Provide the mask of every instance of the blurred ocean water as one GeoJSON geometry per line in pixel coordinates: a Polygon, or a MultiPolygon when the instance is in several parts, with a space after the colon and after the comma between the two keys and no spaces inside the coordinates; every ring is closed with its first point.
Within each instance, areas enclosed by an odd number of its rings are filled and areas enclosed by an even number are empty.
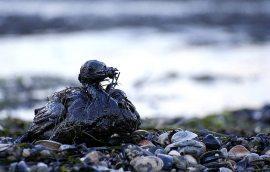
{"type": "MultiPolygon", "coordinates": [[[[246,0],[234,1],[230,0],[218,1],[193,1],[127,1],[122,0],[96,1],[50,1],[46,0],[32,1],[0,1],[0,72],[2,78],[10,79],[15,76],[48,75],[55,75],[76,80],[81,64],[90,59],[97,59],[103,61],[109,65],[117,67],[121,72],[119,87],[124,89],[143,117],[158,116],[170,117],[183,115],[187,116],[202,115],[227,109],[246,107],[258,107],[270,101],[270,73],[269,69],[270,59],[270,1],[264,0],[252,1],[246,0]]],[[[23,118],[29,119],[33,117],[32,109],[41,104],[11,112],[23,118]]],[[[8,113],[3,110],[2,115],[8,113]]]]}

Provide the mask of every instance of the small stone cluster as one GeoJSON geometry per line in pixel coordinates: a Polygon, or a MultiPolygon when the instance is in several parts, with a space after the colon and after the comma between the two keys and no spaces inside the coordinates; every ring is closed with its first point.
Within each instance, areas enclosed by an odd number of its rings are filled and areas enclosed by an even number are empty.
{"type": "Polygon", "coordinates": [[[121,139],[116,137],[112,137],[111,143],[115,143],[110,146],[98,147],[88,147],[84,144],[74,145],[69,145],[47,140],[39,140],[32,144],[31,143],[13,144],[13,139],[5,137],[0,139],[0,170],[13,172],[20,171],[28,171],[35,172],[40,171],[44,172],[53,171],[123,171],[180,171],[219,171],[223,172],[238,171],[270,170],[270,140],[268,135],[262,134],[258,134],[253,137],[241,137],[225,135],[203,130],[195,132],[180,129],[168,131],[155,131],[137,130],[130,135],[129,143],[121,143],[121,139]]]}

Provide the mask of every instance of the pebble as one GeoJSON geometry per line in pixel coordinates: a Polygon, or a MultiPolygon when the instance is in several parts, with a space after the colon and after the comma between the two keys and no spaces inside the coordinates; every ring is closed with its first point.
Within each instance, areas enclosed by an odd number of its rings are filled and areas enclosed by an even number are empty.
{"type": "Polygon", "coordinates": [[[10,137],[0,137],[0,145],[3,144],[8,144],[12,145],[14,143],[14,139],[10,137]]]}
{"type": "Polygon", "coordinates": [[[183,156],[175,156],[173,157],[174,163],[174,164],[177,168],[181,170],[186,171],[189,165],[185,157],[183,156]]]}
{"type": "Polygon", "coordinates": [[[226,136],[222,137],[222,142],[212,134],[201,134],[193,139],[169,143],[169,135],[170,131],[160,134],[154,132],[146,132],[144,130],[137,132],[143,135],[148,135],[140,139],[135,142],[131,139],[132,144],[125,144],[112,146],[92,147],[88,147],[84,144],[76,145],[62,144],[57,142],[45,140],[39,141],[34,144],[21,144],[15,145],[8,143],[2,143],[2,148],[10,147],[0,152],[0,160],[8,161],[12,163],[3,168],[3,172],[9,170],[14,172],[18,171],[44,172],[61,170],[80,171],[139,171],[169,171],[173,172],[180,171],[218,171],[222,172],[243,171],[258,171],[269,167],[270,158],[268,140],[264,141],[256,136],[257,140],[266,145],[260,146],[256,146],[253,144],[247,144],[249,140],[255,139],[253,138],[236,137],[226,136]],[[160,135],[165,139],[161,142],[160,135]],[[18,162],[20,157],[25,160],[18,162]],[[264,150],[260,151],[263,146],[264,150]],[[230,148],[229,152],[226,148],[230,148]],[[251,149],[256,151],[250,151],[251,149]]]}
{"type": "Polygon", "coordinates": [[[74,145],[64,144],[59,147],[59,151],[64,151],[77,149],[76,148],[74,145]]]}
{"type": "Polygon", "coordinates": [[[268,150],[264,153],[267,155],[270,155],[270,150],[268,150]]]}
{"type": "Polygon", "coordinates": [[[228,150],[226,148],[222,148],[221,150],[220,148],[220,152],[222,152],[222,153],[224,157],[224,158],[228,158],[228,150]]]}
{"type": "MultiPolygon", "coordinates": [[[[47,165],[47,164],[40,162],[37,164],[36,172],[49,172],[50,171],[47,165]]],[[[31,170],[31,172],[32,172],[32,171],[31,170]]]]}
{"type": "Polygon", "coordinates": [[[261,155],[260,158],[264,160],[270,161],[270,155],[261,155]]]}
{"type": "Polygon", "coordinates": [[[188,164],[193,165],[194,165],[198,164],[197,160],[191,155],[184,155],[184,157],[188,163],[188,164]]]}
{"type": "Polygon", "coordinates": [[[165,153],[164,149],[156,149],[156,151],[154,153],[155,155],[160,154],[165,154],[165,153]]]}
{"type": "Polygon", "coordinates": [[[141,157],[137,157],[134,159],[130,161],[130,165],[138,172],[143,172],[160,171],[163,167],[163,161],[159,158],[155,156],[145,156],[147,157],[142,156],[141,157]]]}
{"type": "Polygon", "coordinates": [[[42,158],[46,158],[50,157],[51,153],[49,150],[44,150],[40,151],[40,154],[42,158]]]}
{"type": "Polygon", "coordinates": [[[185,140],[187,141],[176,142],[169,145],[165,148],[165,152],[169,152],[172,148],[177,148],[178,152],[181,154],[190,154],[196,157],[198,157],[203,154],[206,150],[205,144],[199,141],[193,140],[185,140]]]}
{"type": "Polygon", "coordinates": [[[35,144],[37,145],[41,145],[47,148],[47,149],[54,150],[58,150],[60,148],[61,144],[61,143],[55,141],[49,140],[38,140],[40,141],[36,141],[35,144]]]}
{"type": "Polygon", "coordinates": [[[93,152],[89,152],[85,157],[81,158],[81,161],[88,162],[92,163],[97,164],[104,155],[100,152],[98,151],[91,151],[93,152]]]}
{"type": "Polygon", "coordinates": [[[237,145],[233,147],[229,150],[228,155],[230,156],[228,157],[234,160],[239,160],[246,156],[250,154],[250,151],[245,148],[245,147],[241,145],[237,145]]]}
{"type": "Polygon", "coordinates": [[[132,133],[132,137],[134,140],[134,137],[136,141],[138,139],[139,140],[145,138],[146,138],[149,133],[148,131],[144,130],[136,130],[132,133]]]}
{"type": "Polygon", "coordinates": [[[168,155],[175,156],[180,156],[180,153],[178,152],[179,151],[173,150],[169,152],[168,155]]]}
{"type": "Polygon", "coordinates": [[[214,150],[219,149],[221,146],[221,142],[215,137],[211,134],[208,134],[208,135],[204,137],[203,142],[206,146],[207,149],[214,150]]]}
{"type": "Polygon", "coordinates": [[[0,152],[3,151],[4,151],[13,145],[11,144],[7,144],[1,143],[0,146],[0,152]]]}
{"type": "Polygon", "coordinates": [[[30,172],[30,170],[25,162],[26,161],[21,161],[17,163],[17,162],[11,164],[9,170],[9,172],[30,172]]]}
{"type": "Polygon", "coordinates": [[[164,164],[162,169],[165,170],[170,170],[172,168],[173,164],[173,157],[169,155],[162,154],[158,154],[157,157],[161,159],[163,161],[163,165],[164,164]]]}
{"type": "Polygon", "coordinates": [[[237,163],[233,160],[229,159],[227,161],[230,165],[231,167],[235,167],[237,163]]]}
{"type": "Polygon", "coordinates": [[[198,135],[192,132],[186,130],[184,131],[179,131],[174,134],[173,135],[171,139],[171,141],[172,143],[184,141],[195,139],[197,136],[198,138],[198,135]]]}
{"type": "Polygon", "coordinates": [[[169,142],[169,133],[167,132],[164,133],[158,136],[158,138],[157,142],[162,145],[163,145],[163,146],[168,144],[169,142]]]}
{"type": "Polygon", "coordinates": [[[148,151],[147,151],[136,145],[130,144],[129,144],[122,147],[124,156],[130,160],[131,160],[139,156],[150,156],[154,155],[154,154],[148,151]]]}
{"type": "Polygon", "coordinates": [[[156,152],[164,153],[164,149],[162,147],[158,146],[153,146],[155,147],[145,148],[143,149],[153,154],[154,155],[158,154],[156,152]]]}
{"type": "Polygon", "coordinates": [[[203,164],[214,162],[219,162],[224,159],[226,158],[224,157],[222,152],[217,150],[213,150],[215,151],[209,151],[203,154],[200,158],[200,163],[203,164]]]}
{"type": "Polygon", "coordinates": [[[155,146],[151,141],[147,140],[142,140],[137,144],[139,145],[143,148],[146,148],[155,147],[155,146]]]}
{"type": "Polygon", "coordinates": [[[30,156],[31,152],[30,153],[31,149],[23,149],[22,156],[25,157],[25,158],[30,156]]]}
{"type": "Polygon", "coordinates": [[[258,154],[254,153],[252,153],[248,154],[245,158],[248,162],[249,163],[251,163],[255,161],[260,159],[260,156],[258,154]]]}

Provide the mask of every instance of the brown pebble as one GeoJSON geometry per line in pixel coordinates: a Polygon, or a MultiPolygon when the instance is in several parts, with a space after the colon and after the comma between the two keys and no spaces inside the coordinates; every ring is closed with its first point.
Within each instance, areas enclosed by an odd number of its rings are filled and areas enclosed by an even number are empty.
{"type": "Polygon", "coordinates": [[[49,140],[38,140],[40,141],[36,141],[35,144],[37,145],[41,145],[47,148],[47,149],[54,150],[58,150],[60,148],[61,144],[61,143],[55,141],[49,140]]]}
{"type": "Polygon", "coordinates": [[[143,148],[146,148],[155,147],[155,146],[151,141],[147,140],[142,140],[137,144],[139,145],[143,148]]]}
{"type": "Polygon", "coordinates": [[[250,151],[245,148],[245,147],[241,145],[237,145],[233,147],[232,147],[228,153],[230,159],[236,160],[240,160],[241,159],[247,155],[250,154],[250,151]]]}

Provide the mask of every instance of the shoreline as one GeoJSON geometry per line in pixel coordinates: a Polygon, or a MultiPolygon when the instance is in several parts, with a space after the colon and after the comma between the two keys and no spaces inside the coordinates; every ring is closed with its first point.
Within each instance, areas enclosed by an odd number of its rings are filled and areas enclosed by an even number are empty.
{"type": "Polygon", "coordinates": [[[87,170],[94,171],[177,171],[181,170],[206,171],[216,170],[229,172],[239,170],[270,170],[270,139],[269,134],[270,130],[268,118],[270,106],[266,106],[258,110],[250,109],[242,109],[231,112],[224,112],[219,115],[212,115],[200,118],[183,119],[185,118],[164,119],[156,118],[144,119],[140,128],[131,134],[124,137],[117,135],[112,136],[106,145],[98,145],[95,147],[90,147],[84,144],[65,144],[56,142],[49,140],[42,140],[30,143],[13,144],[14,138],[23,134],[27,129],[30,123],[19,119],[11,118],[0,119],[0,169],[6,171],[19,171],[17,170],[34,171],[77,171],[87,170]]]}

